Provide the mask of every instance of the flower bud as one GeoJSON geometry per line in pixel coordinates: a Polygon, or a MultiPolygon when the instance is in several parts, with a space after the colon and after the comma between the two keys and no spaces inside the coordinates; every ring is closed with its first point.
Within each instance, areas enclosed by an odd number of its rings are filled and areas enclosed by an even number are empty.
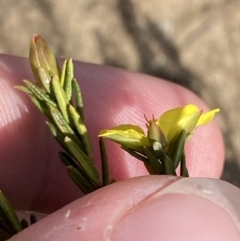
{"type": "Polygon", "coordinates": [[[147,126],[148,130],[147,134],[149,141],[154,149],[160,149],[165,146],[168,145],[168,141],[164,134],[160,128],[155,122],[154,120],[150,120],[149,122],[148,120],[147,126]]]}
{"type": "Polygon", "coordinates": [[[40,35],[34,35],[31,40],[30,45],[29,57],[32,70],[37,81],[37,82],[40,86],[44,86],[42,83],[39,73],[39,68],[41,68],[51,77],[55,75],[60,76],[59,72],[60,73],[58,64],[54,54],[50,48],[40,35]]]}

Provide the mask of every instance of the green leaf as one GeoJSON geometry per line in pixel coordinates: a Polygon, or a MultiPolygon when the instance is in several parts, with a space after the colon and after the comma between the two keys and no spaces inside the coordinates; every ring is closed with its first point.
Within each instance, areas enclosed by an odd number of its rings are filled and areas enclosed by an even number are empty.
{"type": "Polygon", "coordinates": [[[79,167],[76,163],[71,157],[70,155],[64,152],[60,152],[59,154],[60,158],[65,165],[68,166],[72,166],[77,169],[79,170],[79,167]]]}
{"type": "Polygon", "coordinates": [[[186,159],[185,152],[183,152],[181,160],[180,171],[180,176],[187,177],[189,177],[189,175],[186,164],[186,159]]]}
{"type": "MultiPolygon", "coordinates": [[[[66,150],[67,153],[69,151],[64,141],[64,139],[66,135],[67,134],[61,133],[62,132],[58,131],[58,127],[53,124],[50,122],[46,121],[46,125],[47,124],[49,128],[51,133],[52,133],[54,137],[63,149],[66,150]]],[[[71,136],[74,138],[74,135],[71,136]]]]}
{"type": "Polygon", "coordinates": [[[74,134],[74,132],[60,112],[59,110],[58,112],[58,109],[51,106],[49,106],[50,108],[50,112],[54,121],[54,122],[60,131],[65,134],[72,135],[74,134]]]}
{"type": "Polygon", "coordinates": [[[146,162],[144,163],[145,167],[149,173],[150,175],[154,175],[155,171],[154,172],[153,167],[148,163],[146,162]]]}
{"type": "Polygon", "coordinates": [[[67,166],[67,169],[70,176],[81,190],[82,190],[83,193],[86,194],[90,193],[96,190],[99,187],[96,187],[89,182],[77,169],[72,166],[67,166]]]}
{"type": "Polygon", "coordinates": [[[176,169],[178,167],[181,160],[182,155],[184,151],[184,148],[186,140],[186,131],[182,130],[180,134],[178,140],[177,139],[176,144],[175,151],[173,157],[173,162],[176,169]]]}
{"type": "Polygon", "coordinates": [[[66,68],[67,62],[69,60],[65,60],[63,66],[62,67],[60,79],[60,83],[63,88],[64,85],[66,72],[66,68]]]}
{"type": "Polygon", "coordinates": [[[163,162],[163,164],[165,172],[164,174],[169,175],[175,175],[176,177],[176,173],[174,164],[172,160],[166,155],[165,156],[163,162]]]}
{"type": "Polygon", "coordinates": [[[18,218],[16,213],[10,203],[5,196],[1,190],[0,193],[0,216],[2,220],[7,226],[11,234],[15,234],[21,231],[22,229],[22,227],[19,219],[18,218]]]}
{"type": "Polygon", "coordinates": [[[71,156],[64,152],[60,152],[59,154],[62,161],[64,163],[66,167],[70,167],[71,166],[76,169],[79,173],[79,176],[80,174],[83,179],[84,177],[84,181],[88,181],[88,185],[94,186],[93,187],[94,190],[98,188],[97,187],[92,181],[86,174],[82,169],[82,167],[77,165],[77,162],[72,159],[71,156]]]}
{"type": "Polygon", "coordinates": [[[154,150],[154,156],[155,154],[158,159],[159,159],[162,164],[164,168],[164,170],[163,174],[170,175],[176,175],[175,167],[172,159],[165,153],[164,149],[154,150]]]}
{"type": "Polygon", "coordinates": [[[78,144],[74,142],[71,138],[67,137],[65,137],[65,143],[72,154],[83,170],[89,178],[97,184],[99,183],[99,174],[92,161],[80,148],[78,144]]]}
{"type": "Polygon", "coordinates": [[[82,140],[85,152],[87,156],[92,157],[92,147],[90,138],[85,125],[81,119],[80,115],[78,114],[76,110],[73,106],[69,104],[69,112],[72,120],[82,140]]]}
{"type": "Polygon", "coordinates": [[[57,76],[53,76],[51,84],[52,84],[53,91],[56,99],[57,101],[58,106],[61,112],[67,123],[69,123],[69,119],[67,111],[67,107],[68,103],[63,87],[61,85],[57,76]]]}
{"type": "Polygon", "coordinates": [[[82,93],[78,83],[76,79],[74,78],[72,82],[72,87],[75,95],[76,101],[76,107],[77,111],[80,115],[82,120],[84,121],[84,113],[83,104],[82,93]]]}
{"type": "Polygon", "coordinates": [[[57,130],[55,126],[50,122],[46,121],[46,123],[48,126],[50,130],[50,131],[53,135],[55,138],[57,135],[57,130]]]}
{"type": "Polygon", "coordinates": [[[14,88],[15,88],[27,94],[27,95],[31,95],[32,93],[32,91],[28,88],[25,86],[14,86],[14,88]]]}
{"type": "Polygon", "coordinates": [[[70,101],[71,100],[72,92],[72,81],[74,77],[74,66],[72,60],[73,59],[68,59],[66,65],[66,69],[64,85],[64,90],[66,95],[67,101],[70,101]]]}
{"type": "Polygon", "coordinates": [[[103,186],[105,186],[109,184],[110,183],[109,174],[109,170],[107,154],[106,149],[103,138],[101,137],[100,136],[99,143],[101,159],[102,173],[102,180],[103,186]]]}
{"type": "Polygon", "coordinates": [[[49,118],[49,114],[50,114],[49,110],[47,109],[47,105],[44,104],[46,103],[41,103],[39,99],[35,96],[33,95],[31,95],[29,96],[33,104],[37,107],[39,111],[43,113],[49,118]]]}
{"type": "Polygon", "coordinates": [[[50,105],[56,107],[56,106],[55,102],[51,100],[49,96],[41,89],[28,80],[23,80],[23,81],[26,85],[29,90],[40,100],[42,100],[49,104],[50,105]]]}
{"type": "Polygon", "coordinates": [[[150,151],[148,147],[146,147],[144,148],[145,152],[145,153],[151,166],[152,166],[152,168],[154,171],[155,172],[150,174],[162,174],[163,172],[163,167],[156,156],[150,151]]]}
{"type": "Polygon", "coordinates": [[[27,94],[31,100],[34,105],[36,106],[39,111],[43,113],[49,118],[50,118],[50,113],[48,109],[46,104],[42,102],[41,101],[41,100],[34,95],[26,86],[15,86],[15,88],[20,90],[27,94]]]}
{"type": "Polygon", "coordinates": [[[44,87],[47,92],[50,93],[50,86],[51,78],[49,74],[42,68],[38,68],[38,74],[43,87],[44,87]]]}

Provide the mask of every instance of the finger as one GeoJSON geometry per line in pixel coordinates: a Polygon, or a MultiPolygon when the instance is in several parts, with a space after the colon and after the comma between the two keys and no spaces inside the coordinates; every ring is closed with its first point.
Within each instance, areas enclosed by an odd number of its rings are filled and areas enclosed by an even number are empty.
{"type": "Polygon", "coordinates": [[[25,240],[31,241],[46,240],[52,241],[59,240],[67,240],[71,241],[80,240],[108,240],[117,241],[148,240],[155,241],[159,240],[178,241],[193,241],[214,240],[223,241],[228,240],[235,241],[239,240],[240,234],[239,228],[240,214],[240,207],[239,203],[240,197],[240,192],[238,188],[226,182],[215,179],[195,178],[186,178],[182,179],[171,177],[145,176],[117,183],[101,189],[70,204],[22,232],[11,239],[12,241],[25,240]]]}
{"type": "MultiPolygon", "coordinates": [[[[1,56],[0,63],[0,85],[1,105],[0,119],[1,123],[0,138],[1,146],[0,183],[2,188],[17,207],[24,209],[29,208],[48,211],[61,207],[80,196],[79,191],[69,178],[64,167],[59,160],[57,153],[59,148],[46,126],[43,117],[30,102],[27,96],[12,88],[16,85],[20,84],[23,78],[33,79],[26,59],[5,56],[1,56]],[[48,210],[45,208],[48,203],[48,210]]],[[[76,76],[81,85],[84,99],[86,122],[93,140],[94,152],[94,158],[99,167],[99,155],[97,135],[101,129],[112,127],[119,124],[126,123],[140,124],[143,128],[145,124],[143,114],[159,116],[162,112],[180,105],[193,103],[206,110],[206,105],[193,93],[177,85],[149,76],[128,72],[113,68],[76,62],[75,68],[76,76]]],[[[223,163],[223,144],[220,132],[215,122],[213,122],[197,131],[195,136],[187,145],[187,161],[191,175],[217,177],[221,174],[223,163]]],[[[116,145],[108,142],[107,148],[110,162],[111,177],[119,180],[147,173],[142,163],[129,156],[116,145]]]]}

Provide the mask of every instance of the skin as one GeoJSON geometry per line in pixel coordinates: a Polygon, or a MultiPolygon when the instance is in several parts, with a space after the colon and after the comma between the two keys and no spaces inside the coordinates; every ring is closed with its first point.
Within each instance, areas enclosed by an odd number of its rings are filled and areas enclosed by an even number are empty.
{"type": "MultiPolygon", "coordinates": [[[[110,174],[119,182],[99,190],[84,197],[66,173],[65,167],[59,160],[57,153],[60,149],[44,123],[44,118],[36,109],[25,94],[13,89],[13,86],[21,84],[23,78],[33,80],[27,59],[6,56],[0,56],[0,154],[1,158],[0,169],[0,182],[1,188],[17,210],[32,210],[50,215],[11,239],[15,241],[20,240],[100,240],[123,241],[134,240],[198,240],[239,240],[239,208],[240,192],[237,188],[225,182],[218,180],[223,169],[224,151],[223,140],[219,129],[215,121],[197,129],[194,136],[187,144],[187,164],[192,178],[183,179],[178,177],[160,176],[149,176],[141,162],[135,160],[124,152],[115,144],[107,142],[107,147],[110,163],[110,174]]],[[[118,124],[127,123],[138,124],[144,128],[144,114],[149,118],[153,114],[157,117],[166,110],[192,102],[205,111],[209,109],[203,101],[190,91],[172,83],[153,77],[121,70],[109,67],[75,62],[75,74],[81,86],[84,96],[86,123],[90,131],[94,149],[94,159],[99,168],[98,140],[97,135],[101,129],[113,127],[118,124]]]]}

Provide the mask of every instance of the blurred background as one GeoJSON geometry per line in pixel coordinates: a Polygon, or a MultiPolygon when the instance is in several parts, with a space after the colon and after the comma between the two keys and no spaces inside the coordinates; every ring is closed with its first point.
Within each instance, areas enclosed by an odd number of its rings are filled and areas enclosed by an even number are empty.
{"type": "Polygon", "coordinates": [[[65,0],[43,0],[39,1],[23,0],[19,1],[13,0],[0,0],[0,52],[13,55],[24,56],[28,55],[29,40],[33,33],[40,33],[54,50],[57,56],[64,58],[71,57],[77,60],[109,65],[140,72],[164,78],[189,88],[205,100],[211,108],[221,107],[221,113],[217,118],[224,134],[226,147],[226,164],[222,178],[240,187],[240,36],[240,0],[144,0],[77,0],[73,1],[65,0]]]}

